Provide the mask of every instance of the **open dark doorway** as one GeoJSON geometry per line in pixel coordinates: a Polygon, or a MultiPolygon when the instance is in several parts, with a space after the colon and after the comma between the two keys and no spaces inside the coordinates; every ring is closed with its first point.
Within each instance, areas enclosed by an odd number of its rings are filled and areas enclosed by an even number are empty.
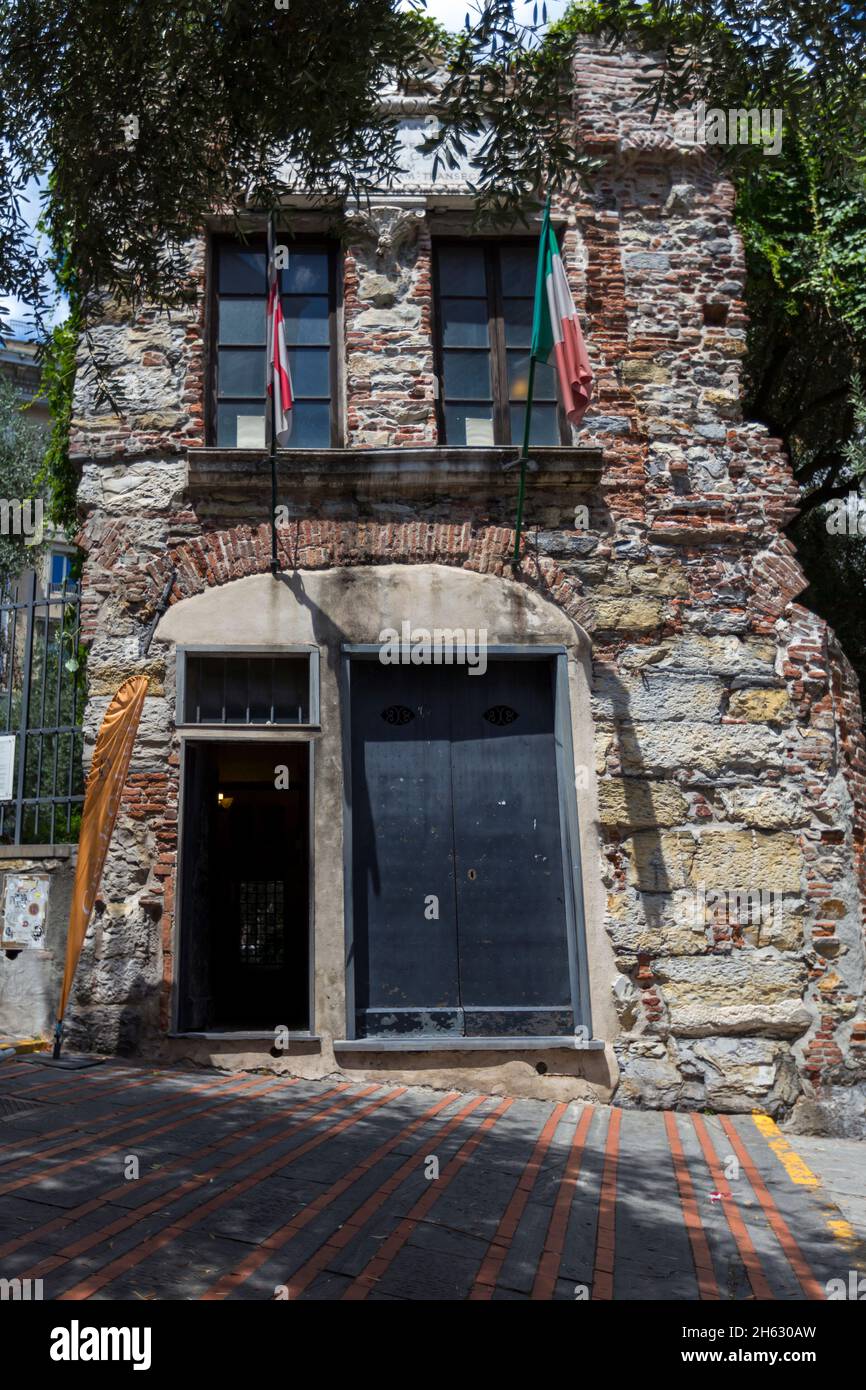
{"type": "Polygon", "coordinates": [[[178,1025],[181,1031],[270,1031],[281,1025],[298,1032],[309,1029],[309,746],[305,743],[189,742],[185,748],[180,967],[178,1025]]]}

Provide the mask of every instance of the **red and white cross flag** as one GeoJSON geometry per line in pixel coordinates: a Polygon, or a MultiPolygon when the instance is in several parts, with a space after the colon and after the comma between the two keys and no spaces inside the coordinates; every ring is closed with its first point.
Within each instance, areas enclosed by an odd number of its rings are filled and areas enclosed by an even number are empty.
{"type": "Polygon", "coordinates": [[[271,413],[273,438],[280,447],[286,447],[291,434],[293,415],[293,395],[288,353],[286,346],[276,253],[276,240],[273,217],[268,221],[268,291],[267,314],[267,389],[271,413]]]}

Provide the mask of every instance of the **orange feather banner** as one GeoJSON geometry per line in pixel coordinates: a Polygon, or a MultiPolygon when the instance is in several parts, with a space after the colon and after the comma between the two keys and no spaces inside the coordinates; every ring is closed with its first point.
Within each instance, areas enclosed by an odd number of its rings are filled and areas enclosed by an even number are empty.
{"type": "Polygon", "coordinates": [[[148,684],[146,676],[133,676],[123,683],[112,700],[104,716],[96,742],[91,768],[86,782],[77,861],[66,946],[66,957],[55,1034],[54,1057],[60,1056],[65,1011],[116,820],[148,684]]]}

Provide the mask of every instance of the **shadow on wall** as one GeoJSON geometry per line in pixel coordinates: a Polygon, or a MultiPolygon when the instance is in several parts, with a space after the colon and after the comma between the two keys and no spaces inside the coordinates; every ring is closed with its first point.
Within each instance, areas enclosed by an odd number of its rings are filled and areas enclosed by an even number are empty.
{"type": "MultiPolygon", "coordinates": [[[[733,1006],[750,1001],[737,994],[737,972],[724,984],[726,967],[747,958],[752,944],[743,938],[744,926],[729,916],[721,920],[719,936],[702,892],[741,890],[743,899],[764,885],[734,882],[700,884],[701,870],[691,859],[699,844],[686,795],[669,771],[644,758],[635,721],[647,716],[634,709],[633,692],[612,668],[594,669],[593,697],[597,702],[600,689],[613,728],[608,750],[614,757],[613,777],[599,779],[600,837],[607,892],[606,926],[621,973],[612,984],[621,1030],[616,1047],[621,1073],[614,1103],[628,1107],[699,1110],[709,1105],[721,1112],[748,1112],[757,1105],[774,1115],[786,1115],[804,1089],[791,1044],[810,1027],[808,1014],[783,1028],[756,1018],[746,1031],[741,1020],[719,1020],[733,1006]],[[680,995],[680,1013],[694,1016],[671,1029],[669,982],[680,995]],[[697,1013],[686,1001],[697,998],[697,1013]]],[[[647,662],[637,668],[636,677],[648,691],[653,680],[690,683],[709,677],[709,672],[654,667],[650,673],[647,662]]],[[[740,877],[736,853],[726,873],[721,845],[721,878],[740,877]]],[[[716,784],[708,772],[705,783],[690,788],[712,797],[716,784]]],[[[751,964],[758,983],[763,962],[756,960],[751,964]]],[[[741,833],[731,826],[713,826],[715,830],[741,833]]]]}
{"type": "Polygon", "coordinates": [[[125,988],[127,997],[123,1004],[104,1003],[94,999],[92,990],[77,977],[64,1030],[64,1051],[129,1056],[138,1054],[145,1039],[156,1036],[158,1032],[160,985],[139,972],[125,988]]]}

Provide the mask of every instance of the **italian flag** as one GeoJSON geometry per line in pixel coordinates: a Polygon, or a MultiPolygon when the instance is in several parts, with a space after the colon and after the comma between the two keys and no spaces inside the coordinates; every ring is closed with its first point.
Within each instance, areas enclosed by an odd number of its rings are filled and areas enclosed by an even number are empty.
{"type": "Polygon", "coordinates": [[[538,362],[555,365],[563,404],[568,420],[575,424],[579,423],[589,403],[592,375],[576,309],[567,280],[557,240],[550,222],[550,202],[548,198],[543,219],[536,285],[531,347],[531,357],[538,362]]]}
{"type": "Polygon", "coordinates": [[[268,268],[267,339],[267,392],[272,404],[273,439],[282,447],[286,446],[291,434],[292,425],[293,395],[290,368],[286,343],[279,283],[279,272],[276,262],[276,239],[273,218],[268,223],[268,268]]]}

